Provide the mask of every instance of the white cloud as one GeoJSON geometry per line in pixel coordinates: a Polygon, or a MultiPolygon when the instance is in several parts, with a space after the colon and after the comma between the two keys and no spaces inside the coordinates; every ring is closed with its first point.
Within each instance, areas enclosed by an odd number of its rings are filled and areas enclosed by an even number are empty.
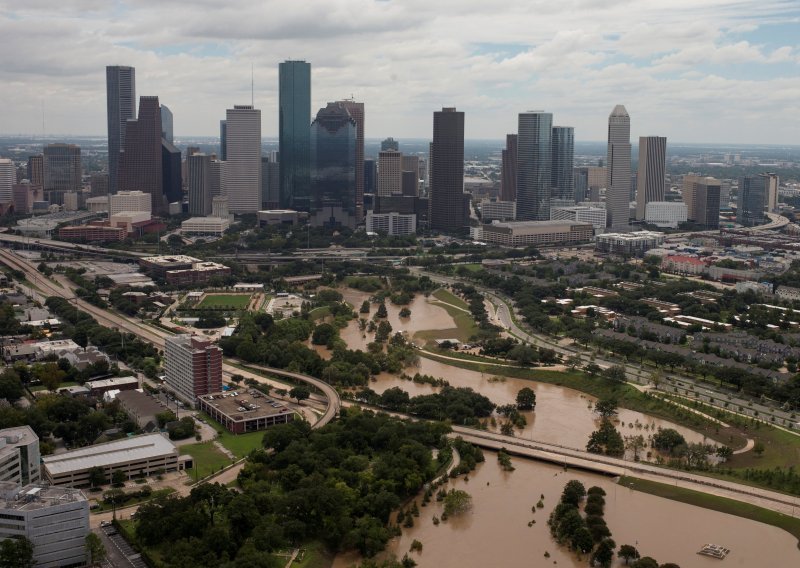
{"type": "Polygon", "coordinates": [[[157,94],[174,111],[177,134],[215,134],[226,107],[250,100],[250,65],[255,73],[256,103],[262,110],[264,135],[277,134],[277,64],[287,57],[312,62],[314,111],[330,100],[352,95],[367,105],[367,136],[429,137],[432,112],[445,104],[466,110],[468,137],[500,137],[515,127],[517,112],[534,107],[553,111],[558,123],[575,125],[578,139],[603,139],[608,111],[622,101],[632,114],[634,135],[656,133],[685,141],[797,142],[800,50],[796,45],[763,45],[746,37],[761,26],[798,17],[796,0],[520,0],[507,0],[500,5],[482,0],[302,0],[225,0],[122,0],[63,0],[55,6],[48,0],[29,0],[0,16],[0,32],[5,50],[0,51],[0,123],[3,132],[39,133],[44,102],[48,133],[100,134],[105,131],[104,66],[125,63],[137,67],[137,94],[157,94]]]}

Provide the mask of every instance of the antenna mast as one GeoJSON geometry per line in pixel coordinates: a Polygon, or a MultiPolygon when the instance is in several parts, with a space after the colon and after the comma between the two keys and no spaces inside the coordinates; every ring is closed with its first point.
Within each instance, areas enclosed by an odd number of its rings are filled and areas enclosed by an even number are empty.
{"type": "Polygon", "coordinates": [[[251,61],[251,105],[254,109],[254,77],[253,64],[251,61]]]}

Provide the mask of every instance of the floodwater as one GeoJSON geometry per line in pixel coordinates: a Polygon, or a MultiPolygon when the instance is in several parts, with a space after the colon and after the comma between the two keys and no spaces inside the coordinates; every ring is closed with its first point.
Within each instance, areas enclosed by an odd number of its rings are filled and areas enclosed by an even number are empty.
{"type": "MultiPolygon", "coordinates": [[[[400,558],[407,553],[413,540],[419,540],[423,546],[422,553],[408,553],[421,567],[456,568],[501,566],[549,566],[586,567],[587,559],[579,560],[575,554],[557,546],[550,535],[546,521],[567,481],[578,478],[588,488],[596,484],[607,492],[605,518],[616,544],[633,544],[643,556],[651,556],[660,563],[673,562],[684,568],[750,568],[772,566],[800,566],[800,553],[796,539],[786,532],[775,527],[626,489],[613,483],[608,477],[576,471],[565,472],[559,466],[512,457],[515,472],[504,472],[496,464],[496,453],[485,451],[486,461],[470,474],[468,483],[461,479],[450,481],[448,488],[462,489],[472,494],[473,510],[435,526],[432,521],[433,515],[441,516],[442,506],[434,500],[421,510],[413,528],[403,530],[403,535],[390,541],[387,552],[400,558]],[[731,554],[723,561],[697,555],[697,551],[708,542],[731,548],[731,554]],[[545,508],[530,512],[543,493],[545,508]],[[537,522],[529,527],[531,519],[537,522]]],[[[333,563],[334,568],[344,568],[359,562],[358,555],[340,554],[333,563]]],[[[613,567],[624,565],[615,558],[613,567]]]]}

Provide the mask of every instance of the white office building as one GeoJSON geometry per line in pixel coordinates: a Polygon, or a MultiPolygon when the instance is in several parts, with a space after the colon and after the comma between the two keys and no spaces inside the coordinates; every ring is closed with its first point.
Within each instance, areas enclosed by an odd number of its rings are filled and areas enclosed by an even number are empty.
{"type": "Polygon", "coordinates": [[[222,194],[228,196],[229,210],[233,213],[256,213],[261,207],[261,111],[250,105],[235,105],[233,109],[226,109],[226,159],[222,173],[222,194]]]}
{"type": "Polygon", "coordinates": [[[13,192],[12,187],[16,180],[16,172],[14,164],[10,159],[0,159],[0,203],[11,203],[13,200],[13,192]]]}
{"type": "Polygon", "coordinates": [[[33,544],[33,564],[38,568],[65,568],[85,565],[87,560],[85,539],[89,532],[89,507],[87,499],[82,492],[76,489],[33,484],[24,486],[4,481],[0,486],[0,539],[25,537],[33,544]]]}
{"type": "Polygon", "coordinates": [[[25,485],[39,482],[41,478],[40,469],[40,460],[39,439],[30,426],[21,426],[0,430],[0,482],[9,482],[21,485],[25,485]]]}
{"type": "Polygon", "coordinates": [[[373,210],[368,210],[366,218],[366,228],[367,232],[381,233],[393,236],[398,236],[411,235],[416,233],[416,214],[403,214],[395,212],[383,213],[376,214],[373,210]]]}
{"type": "Polygon", "coordinates": [[[604,231],[607,224],[607,209],[603,206],[572,205],[565,207],[551,207],[551,220],[580,222],[592,224],[596,233],[604,231]]]}
{"type": "Polygon", "coordinates": [[[211,216],[213,217],[194,217],[184,221],[181,224],[181,233],[188,235],[200,235],[221,236],[230,226],[230,220],[226,218],[211,216]]]}
{"type": "Polygon", "coordinates": [[[117,193],[109,196],[109,212],[111,216],[121,212],[147,212],[152,213],[151,194],[140,191],[121,191],[117,193]]]}
{"type": "Polygon", "coordinates": [[[480,202],[481,217],[484,222],[490,222],[495,220],[504,221],[513,221],[516,217],[516,201],[508,201],[485,199],[480,202]]]}
{"type": "Polygon", "coordinates": [[[86,206],[87,210],[91,213],[101,213],[108,212],[109,208],[109,196],[98,196],[96,197],[90,197],[86,199],[86,206]]]}
{"type": "Polygon", "coordinates": [[[677,228],[679,224],[687,222],[688,209],[686,203],[680,202],[651,201],[646,204],[645,213],[645,222],[661,227],[677,228]]]}

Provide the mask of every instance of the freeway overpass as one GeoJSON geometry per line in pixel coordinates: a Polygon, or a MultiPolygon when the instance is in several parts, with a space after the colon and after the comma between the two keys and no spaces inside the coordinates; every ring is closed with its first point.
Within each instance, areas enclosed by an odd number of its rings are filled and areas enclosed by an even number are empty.
{"type": "Polygon", "coordinates": [[[68,252],[125,258],[130,258],[134,259],[142,257],[151,256],[150,254],[131,251],[111,249],[88,244],[73,243],[43,238],[35,238],[7,233],[0,233],[0,243],[4,243],[21,248],[28,248],[50,250],[61,252],[68,252]]]}

